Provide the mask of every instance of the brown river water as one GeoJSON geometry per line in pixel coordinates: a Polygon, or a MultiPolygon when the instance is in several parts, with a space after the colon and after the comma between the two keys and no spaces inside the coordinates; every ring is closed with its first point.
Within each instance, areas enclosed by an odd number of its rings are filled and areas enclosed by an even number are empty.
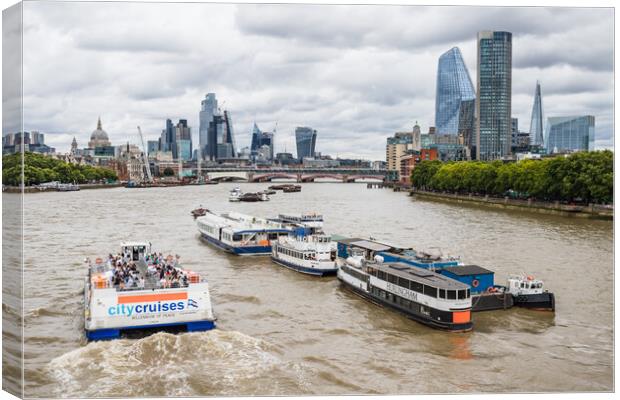
{"type": "MultiPolygon", "coordinates": [[[[461,393],[500,392],[611,391],[613,387],[613,223],[417,200],[385,189],[367,189],[365,184],[305,183],[301,193],[281,193],[271,196],[271,201],[259,203],[228,203],[228,191],[238,184],[227,184],[168,188],[88,190],[78,192],[26,194],[25,198],[24,353],[25,396],[29,397],[166,396],[461,393]],[[276,216],[278,212],[322,212],[327,233],[379,238],[420,249],[439,246],[443,252],[496,271],[496,283],[504,283],[509,274],[525,272],[543,280],[556,297],[556,315],[517,308],[474,314],[474,330],[467,333],[449,333],[428,328],[392,311],[377,306],[343,289],[335,277],[321,278],[306,276],[271,263],[268,257],[239,257],[226,254],[201,241],[190,211],[201,204],[215,211],[236,210],[263,217],[276,216]],[[159,333],[142,338],[86,343],[83,332],[83,260],[117,251],[122,240],[151,240],[154,250],[178,253],[184,266],[207,276],[219,328],[210,332],[178,334],[159,333]]],[[[6,387],[20,379],[20,368],[10,368],[19,353],[17,311],[4,305],[6,387]]],[[[240,183],[244,192],[266,188],[268,184],[240,183]]],[[[14,196],[3,194],[6,205],[14,196]]]]}

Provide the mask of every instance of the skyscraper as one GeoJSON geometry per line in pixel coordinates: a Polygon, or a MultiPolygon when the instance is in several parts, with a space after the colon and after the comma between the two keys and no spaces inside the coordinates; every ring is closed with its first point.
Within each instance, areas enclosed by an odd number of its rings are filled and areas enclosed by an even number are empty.
{"type": "Polygon", "coordinates": [[[544,142],[543,134],[543,111],[542,106],[541,89],[540,84],[537,80],[536,86],[533,107],[531,116],[530,135],[530,143],[533,145],[543,146],[544,142]]]}
{"type": "Polygon", "coordinates": [[[545,142],[547,151],[551,153],[569,151],[590,151],[594,150],[595,120],[594,116],[588,115],[584,116],[553,117],[548,118],[546,138],[545,142]]]}
{"type": "Polygon", "coordinates": [[[236,158],[236,144],[233,131],[232,120],[229,112],[225,110],[223,115],[218,111],[212,118],[212,120],[209,125],[207,136],[208,140],[207,139],[206,153],[204,153],[204,157],[209,160],[216,161],[219,159],[225,159],[236,158]]]}
{"type": "Polygon", "coordinates": [[[254,123],[252,135],[251,149],[251,154],[255,159],[258,154],[258,150],[263,146],[269,146],[268,156],[264,158],[270,161],[274,159],[274,133],[270,132],[264,132],[259,129],[256,123],[254,123]]]}
{"type": "Polygon", "coordinates": [[[204,160],[209,153],[208,146],[209,141],[208,136],[209,128],[210,124],[213,120],[214,115],[218,114],[218,106],[216,96],[214,93],[209,93],[201,103],[201,110],[199,114],[199,147],[200,151],[199,153],[204,160]]]}
{"type": "Polygon", "coordinates": [[[260,136],[262,132],[261,131],[258,127],[256,123],[257,122],[254,122],[251,145],[250,150],[251,150],[251,154],[256,154],[256,152],[260,146],[259,141],[260,143],[260,136]]]}
{"type": "Polygon", "coordinates": [[[438,134],[444,134],[455,135],[462,134],[467,145],[469,146],[473,135],[474,113],[476,94],[471,79],[458,47],[454,47],[440,56],[438,63],[436,90],[435,122],[438,134]]]}
{"type": "Polygon", "coordinates": [[[512,56],[512,36],[511,32],[491,31],[478,32],[477,49],[477,93],[475,105],[476,124],[476,158],[480,160],[493,160],[509,155],[511,151],[511,96],[512,56]]]}
{"type": "Polygon", "coordinates": [[[315,151],[317,131],[309,127],[297,127],[295,131],[297,152],[297,156],[298,160],[303,161],[303,158],[308,157],[315,157],[315,151]]]}

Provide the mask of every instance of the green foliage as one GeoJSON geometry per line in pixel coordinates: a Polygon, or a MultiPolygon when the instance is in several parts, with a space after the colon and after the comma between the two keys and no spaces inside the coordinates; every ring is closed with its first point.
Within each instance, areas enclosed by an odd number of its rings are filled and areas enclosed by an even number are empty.
{"type": "MultiPolygon", "coordinates": [[[[24,163],[23,173],[25,186],[34,185],[46,182],[55,181],[59,181],[65,183],[86,183],[93,180],[98,181],[104,179],[110,181],[119,180],[116,174],[112,169],[82,165],[75,165],[40,154],[30,152],[26,152],[23,159],[24,163]]],[[[21,181],[21,154],[17,153],[2,156],[2,166],[3,170],[2,177],[4,185],[19,186],[21,181]]]]}
{"type": "Polygon", "coordinates": [[[556,157],[539,160],[525,160],[515,163],[468,161],[442,163],[438,161],[424,161],[415,167],[411,175],[412,184],[417,188],[424,190],[435,190],[459,193],[469,193],[498,196],[512,195],[516,197],[550,201],[575,201],[587,203],[609,203],[613,201],[613,153],[608,150],[603,151],[575,153],[567,157],[556,157]]]}

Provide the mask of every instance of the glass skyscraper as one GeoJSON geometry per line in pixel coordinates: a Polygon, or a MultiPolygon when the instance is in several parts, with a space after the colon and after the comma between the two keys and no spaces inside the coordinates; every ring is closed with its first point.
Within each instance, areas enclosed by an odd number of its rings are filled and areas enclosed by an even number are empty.
{"type": "Polygon", "coordinates": [[[303,161],[303,158],[308,157],[314,157],[315,155],[316,138],[317,134],[316,130],[309,127],[297,127],[295,131],[297,152],[297,156],[298,160],[303,161]]]}
{"type": "Polygon", "coordinates": [[[530,143],[533,145],[543,146],[544,143],[543,118],[542,101],[540,84],[537,80],[536,86],[533,107],[531,116],[530,135],[530,143]]]}
{"type": "Polygon", "coordinates": [[[569,151],[589,151],[594,150],[595,120],[595,116],[571,116],[567,117],[554,117],[548,118],[546,137],[545,141],[547,152],[551,153],[569,151]]]}
{"type": "Polygon", "coordinates": [[[460,51],[458,47],[454,47],[440,56],[438,63],[436,91],[435,123],[438,134],[447,134],[452,135],[463,134],[466,144],[470,146],[473,133],[475,98],[475,90],[460,51]]]}
{"type": "Polygon", "coordinates": [[[491,31],[478,32],[477,49],[477,60],[478,66],[477,75],[476,120],[476,158],[480,160],[490,160],[497,159],[511,154],[511,96],[512,56],[512,36],[511,32],[491,31]]]}
{"type": "Polygon", "coordinates": [[[208,146],[209,140],[208,135],[210,123],[212,122],[214,117],[218,112],[218,105],[215,93],[209,93],[201,103],[201,110],[199,114],[199,145],[200,155],[202,159],[205,159],[209,153],[208,146]]]}

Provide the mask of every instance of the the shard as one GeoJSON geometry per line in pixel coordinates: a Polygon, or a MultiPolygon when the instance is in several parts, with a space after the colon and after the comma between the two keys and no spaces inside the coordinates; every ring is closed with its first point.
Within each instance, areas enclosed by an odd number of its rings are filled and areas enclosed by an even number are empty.
{"type": "Polygon", "coordinates": [[[540,84],[537,80],[536,86],[533,107],[531,116],[530,135],[530,144],[533,145],[543,146],[544,142],[543,123],[542,99],[541,94],[541,89],[540,84]]]}

